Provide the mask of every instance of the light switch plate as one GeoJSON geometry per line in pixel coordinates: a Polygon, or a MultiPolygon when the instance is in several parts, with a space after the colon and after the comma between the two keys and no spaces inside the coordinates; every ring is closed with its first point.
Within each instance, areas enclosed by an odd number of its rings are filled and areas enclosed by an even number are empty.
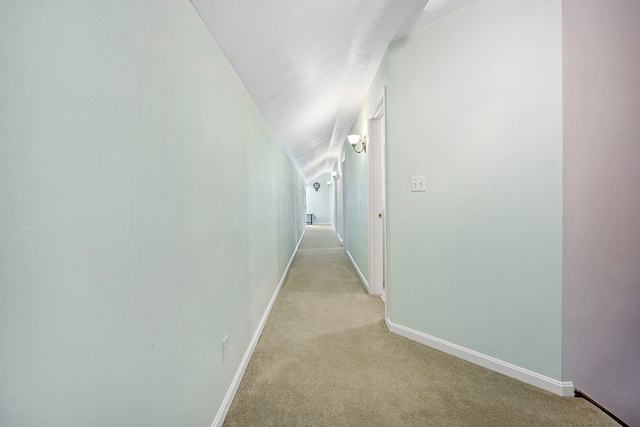
{"type": "Polygon", "coordinates": [[[412,192],[422,192],[426,191],[426,176],[411,176],[412,180],[411,189],[412,192]]]}

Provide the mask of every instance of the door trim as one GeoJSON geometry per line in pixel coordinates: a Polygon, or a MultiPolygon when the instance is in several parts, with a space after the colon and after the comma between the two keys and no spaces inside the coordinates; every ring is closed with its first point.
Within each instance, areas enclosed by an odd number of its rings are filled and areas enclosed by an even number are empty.
{"type": "Polygon", "coordinates": [[[383,147],[386,130],[385,122],[386,108],[386,87],[383,87],[373,104],[371,111],[368,117],[369,153],[370,153],[369,166],[369,261],[370,293],[377,295],[384,295],[383,283],[388,284],[385,275],[387,270],[384,265],[386,261],[384,255],[386,220],[386,207],[383,202],[386,198],[383,193],[385,189],[385,171],[386,165],[381,164],[384,157],[383,147]],[[378,218],[381,212],[383,217],[378,218]]]}

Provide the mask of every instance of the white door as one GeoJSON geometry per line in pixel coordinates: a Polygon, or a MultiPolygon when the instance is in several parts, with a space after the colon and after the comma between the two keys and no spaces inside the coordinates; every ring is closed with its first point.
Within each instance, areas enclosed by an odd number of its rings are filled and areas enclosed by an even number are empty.
{"type": "Polygon", "coordinates": [[[345,248],[347,248],[348,231],[347,222],[347,207],[346,182],[348,177],[344,162],[344,156],[342,162],[342,168],[340,180],[341,184],[342,196],[342,207],[343,211],[342,226],[342,243],[345,248]]]}
{"type": "Polygon", "coordinates": [[[338,222],[337,213],[338,197],[337,199],[338,193],[338,181],[332,177],[329,179],[332,180],[332,223],[334,231],[338,232],[338,222]]]}
{"type": "Polygon", "coordinates": [[[368,130],[370,138],[367,149],[370,150],[370,186],[369,208],[370,214],[370,228],[369,232],[370,240],[370,276],[373,282],[372,293],[379,295],[386,301],[386,218],[386,166],[385,155],[386,151],[385,112],[385,94],[384,87],[375,102],[369,117],[368,130]]]}

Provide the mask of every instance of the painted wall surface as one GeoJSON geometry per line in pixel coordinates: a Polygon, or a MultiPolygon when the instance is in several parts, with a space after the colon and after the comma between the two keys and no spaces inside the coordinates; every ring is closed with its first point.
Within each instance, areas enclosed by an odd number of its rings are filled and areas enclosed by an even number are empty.
{"type": "Polygon", "coordinates": [[[0,70],[0,395],[0,425],[25,425],[210,425],[304,228],[302,181],[190,3],[165,0],[35,2],[27,1],[0,3],[0,40],[4,66],[0,70]],[[222,364],[221,339],[229,335],[229,358],[222,364]]]}
{"type": "Polygon", "coordinates": [[[562,216],[562,72],[561,1],[514,2],[509,0],[481,0],[392,44],[389,55],[389,82],[387,102],[389,279],[388,312],[393,322],[556,379],[561,380],[562,216]],[[426,175],[427,191],[412,193],[410,189],[411,175],[426,175]]]}
{"type": "MultiPolygon", "coordinates": [[[[369,221],[369,159],[370,153],[356,153],[346,140],[344,147],[346,158],[344,165],[347,174],[346,183],[346,201],[348,237],[347,248],[352,257],[367,280],[369,280],[369,237],[368,233],[369,221]]],[[[368,120],[373,104],[380,92],[387,85],[388,71],[388,55],[385,54],[378,70],[374,77],[358,114],[348,134],[366,135],[368,120]]]]}
{"type": "MultiPolygon", "coordinates": [[[[338,198],[340,190],[341,183],[339,179],[337,180],[330,174],[328,175],[330,176],[329,181],[331,182],[329,198],[330,198],[330,214],[331,224],[335,231],[340,237],[340,233],[338,232],[340,223],[340,219],[338,215],[342,215],[343,214],[338,212],[338,198]]],[[[340,173],[337,168],[338,160],[333,165],[331,170],[336,172],[337,174],[340,173]]]]}
{"type": "Polygon", "coordinates": [[[640,122],[640,83],[638,79],[638,65],[640,61],[640,3],[632,0],[614,0],[606,2],[591,0],[564,0],[563,5],[564,98],[564,241],[563,357],[564,376],[631,426],[640,425],[640,122]]]}
{"type": "Polygon", "coordinates": [[[327,184],[328,181],[335,182],[330,173],[323,173],[314,179],[306,185],[307,209],[307,214],[311,213],[314,215],[313,224],[331,224],[331,207],[332,189],[327,184]],[[317,192],[312,185],[317,182],[321,185],[317,192]]]}
{"type": "MultiPolygon", "coordinates": [[[[334,180],[334,186],[332,191],[336,192],[335,198],[336,204],[336,211],[335,224],[334,226],[337,234],[340,239],[344,244],[344,236],[345,238],[344,229],[344,197],[343,188],[344,180],[338,180],[336,183],[334,180]]],[[[338,160],[334,163],[333,170],[340,174],[341,177],[343,177],[343,164],[342,162],[343,154],[340,154],[338,160]]]]}

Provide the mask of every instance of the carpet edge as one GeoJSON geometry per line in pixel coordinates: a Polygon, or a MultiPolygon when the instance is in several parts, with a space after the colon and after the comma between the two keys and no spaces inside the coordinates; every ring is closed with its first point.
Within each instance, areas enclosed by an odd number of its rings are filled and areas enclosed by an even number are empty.
{"type": "Polygon", "coordinates": [[[346,253],[347,255],[355,269],[363,284],[367,292],[367,293],[371,294],[372,293],[369,284],[364,275],[355,261],[350,253],[348,249],[347,248],[346,253]]]}
{"type": "Polygon", "coordinates": [[[276,288],[259,323],[233,379],[222,403],[212,423],[211,427],[221,427],[223,424],[237,391],[257,344],[266,324],[268,318],[286,278],[293,261],[298,251],[300,245],[306,232],[306,226],[296,245],[288,263],[276,288]]]}
{"type": "Polygon", "coordinates": [[[574,384],[570,381],[560,381],[546,376],[478,352],[433,336],[423,333],[393,322],[386,316],[385,321],[389,330],[394,333],[422,344],[483,367],[550,392],[563,397],[570,397],[574,396],[574,384]]]}

